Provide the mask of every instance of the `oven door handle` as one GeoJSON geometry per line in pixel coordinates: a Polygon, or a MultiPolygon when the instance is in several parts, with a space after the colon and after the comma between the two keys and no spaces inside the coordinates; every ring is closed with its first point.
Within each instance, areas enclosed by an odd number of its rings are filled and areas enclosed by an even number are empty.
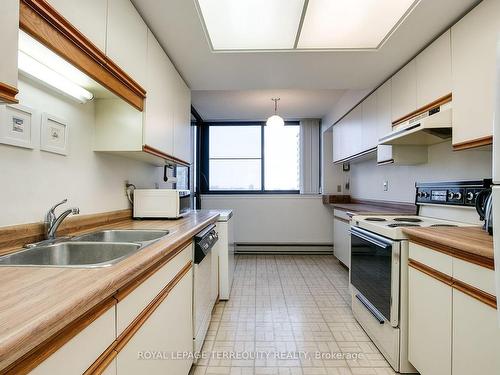
{"type": "Polygon", "coordinates": [[[356,297],[365,307],[375,318],[380,323],[378,324],[383,324],[385,323],[385,319],[383,316],[362,294],[358,293],[357,295],[356,293],[356,297]]]}
{"type": "Polygon", "coordinates": [[[352,228],[349,232],[353,235],[369,242],[381,248],[386,249],[392,246],[392,243],[387,242],[383,242],[370,236],[353,229],[352,228]]]}

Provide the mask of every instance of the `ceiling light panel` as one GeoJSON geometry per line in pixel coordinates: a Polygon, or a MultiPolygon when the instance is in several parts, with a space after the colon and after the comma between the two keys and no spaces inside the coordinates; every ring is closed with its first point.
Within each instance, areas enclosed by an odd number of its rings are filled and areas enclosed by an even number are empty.
{"type": "Polygon", "coordinates": [[[372,49],[380,47],[381,43],[385,40],[399,23],[414,7],[419,2],[414,0],[309,0],[297,48],[302,49],[372,49]]]}
{"type": "Polygon", "coordinates": [[[214,50],[266,50],[293,49],[304,4],[304,0],[197,0],[204,24],[214,50]]]}

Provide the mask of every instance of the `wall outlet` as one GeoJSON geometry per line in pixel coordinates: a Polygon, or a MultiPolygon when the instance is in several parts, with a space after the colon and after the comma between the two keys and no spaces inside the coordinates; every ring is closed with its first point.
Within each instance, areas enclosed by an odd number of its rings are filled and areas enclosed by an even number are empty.
{"type": "Polygon", "coordinates": [[[337,185],[337,192],[340,193],[342,192],[342,186],[341,185],[337,185]]]}
{"type": "Polygon", "coordinates": [[[384,191],[388,191],[389,185],[388,181],[387,180],[383,182],[383,189],[384,191]]]}

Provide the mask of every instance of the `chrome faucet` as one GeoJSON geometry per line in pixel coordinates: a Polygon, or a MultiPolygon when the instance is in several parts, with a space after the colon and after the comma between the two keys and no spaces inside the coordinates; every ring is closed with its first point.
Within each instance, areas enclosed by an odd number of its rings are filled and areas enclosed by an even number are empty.
{"type": "Polygon", "coordinates": [[[68,199],[64,199],[64,200],[58,203],[51,208],[46,215],[45,223],[46,227],[46,240],[54,240],[56,237],[56,232],[58,228],[62,222],[68,215],[73,214],[79,214],[79,208],[71,208],[63,212],[57,217],[55,214],[55,209],[59,206],[66,203],[68,199]]]}

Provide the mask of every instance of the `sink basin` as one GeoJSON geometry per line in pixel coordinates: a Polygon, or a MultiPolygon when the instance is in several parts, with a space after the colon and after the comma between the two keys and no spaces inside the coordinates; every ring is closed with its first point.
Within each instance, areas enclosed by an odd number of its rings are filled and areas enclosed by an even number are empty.
{"type": "Polygon", "coordinates": [[[147,242],[159,239],[160,238],[169,234],[169,230],[105,230],[87,234],[73,238],[76,241],[107,242],[147,242]]]}
{"type": "Polygon", "coordinates": [[[57,267],[92,268],[109,266],[135,253],[141,248],[141,244],[133,243],[90,242],[63,242],[44,246],[38,246],[0,257],[0,266],[34,266],[57,267]]]}

